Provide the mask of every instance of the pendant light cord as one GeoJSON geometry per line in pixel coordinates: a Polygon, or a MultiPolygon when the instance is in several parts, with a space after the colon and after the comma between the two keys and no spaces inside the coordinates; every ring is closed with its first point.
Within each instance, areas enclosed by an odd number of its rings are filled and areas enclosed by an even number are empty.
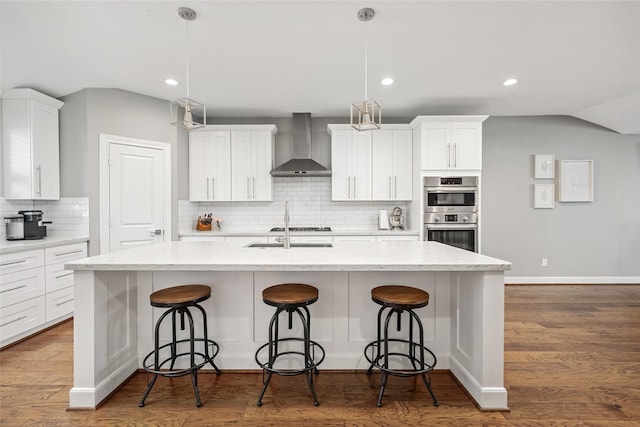
{"type": "Polygon", "coordinates": [[[187,98],[189,99],[190,95],[189,88],[190,87],[189,80],[189,73],[190,75],[189,68],[189,20],[185,18],[186,24],[186,65],[187,73],[186,80],[187,98]]]}
{"type": "Polygon", "coordinates": [[[368,83],[368,46],[367,25],[367,21],[365,21],[365,51],[364,60],[365,76],[364,83],[365,87],[364,94],[365,101],[369,100],[368,99],[367,91],[368,83]]]}

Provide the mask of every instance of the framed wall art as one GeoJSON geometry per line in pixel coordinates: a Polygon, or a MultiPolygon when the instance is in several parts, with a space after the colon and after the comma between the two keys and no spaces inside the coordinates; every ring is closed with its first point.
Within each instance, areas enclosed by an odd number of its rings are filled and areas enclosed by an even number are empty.
{"type": "Polygon", "coordinates": [[[558,160],[558,202],[593,202],[593,190],[594,164],[593,160],[558,160]]]}
{"type": "Polygon", "coordinates": [[[554,208],[554,184],[534,184],[534,209],[550,209],[554,208]]]}
{"type": "Polygon", "coordinates": [[[555,156],[552,154],[535,154],[534,157],[534,179],[553,179],[555,175],[555,156]]]}

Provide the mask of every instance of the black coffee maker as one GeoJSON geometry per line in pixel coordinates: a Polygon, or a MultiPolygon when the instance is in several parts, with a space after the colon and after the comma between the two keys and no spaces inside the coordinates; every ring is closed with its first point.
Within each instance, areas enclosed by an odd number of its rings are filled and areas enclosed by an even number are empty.
{"type": "Polygon", "coordinates": [[[42,220],[43,211],[39,210],[29,210],[25,211],[19,211],[18,213],[24,217],[24,240],[35,239],[41,239],[47,236],[47,232],[45,224],[51,224],[50,220],[46,222],[42,220]]]}

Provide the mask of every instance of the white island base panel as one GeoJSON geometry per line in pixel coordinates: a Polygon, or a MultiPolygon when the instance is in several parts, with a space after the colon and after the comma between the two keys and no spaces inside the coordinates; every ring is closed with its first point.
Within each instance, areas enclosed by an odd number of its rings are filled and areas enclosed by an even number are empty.
{"type": "MultiPolygon", "coordinates": [[[[362,353],[366,345],[375,338],[377,313],[380,306],[372,302],[370,292],[373,287],[386,284],[402,284],[421,288],[430,294],[429,306],[416,310],[424,325],[425,345],[437,355],[436,369],[449,369],[482,410],[507,410],[507,393],[503,382],[504,360],[504,274],[502,270],[462,271],[443,271],[439,268],[434,271],[148,271],[75,270],[74,385],[70,392],[70,408],[94,408],[137,370],[141,368],[144,357],[153,349],[154,324],[164,310],[151,307],[148,296],[156,290],[181,284],[211,284],[213,296],[202,304],[207,312],[209,338],[219,343],[220,351],[215,360],[220,369],[246,370],[259,368],[253,356],[258,347],[267,341],[269,320],[275,309],[262,303],[261,291],[272,284],[296,282],[312,284],[319,289],[319,300],[309,307],[312,318],[311,336],[325,349],[326,357],[319,369],[365,370],[369,367],[362,353]]],[[[281,329],[286,330],[286,321],[280,321],[281,329]]],[[[170,334],[163,330],[163,338],[170,334]]]]}

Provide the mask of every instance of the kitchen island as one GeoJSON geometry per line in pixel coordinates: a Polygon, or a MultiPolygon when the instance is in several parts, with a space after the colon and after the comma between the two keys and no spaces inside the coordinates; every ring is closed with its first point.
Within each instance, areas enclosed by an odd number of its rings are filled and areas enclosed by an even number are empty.
{"type": "Polygon", "coordinates": [[[334,242],[333,247],[253,248],[227,242],[166,242],[88,258],[67,263],[65,268],[75,270],[74,385],[70,392],[70,408],[94,408],[141,366],[143,358],[153,347],[153,325],[162,312],[149,306],[149,295],[156,290],[181,284],[200,283],[212,286],[212,298],[202,303],[208,314],[209,337],[218,342],[220,350],[215,363],[223,370],[258,370],[254,357],[255,350],[267,340],[267,326],[273,310],[262,302],[261,291],[275,283],[296,282],[312,284],[319,289],[319,300],[310,307],[312,318],[312,337],[324,347],[326,356],[321,369],[365,370],[368,366],[362,350],[375,337],[378,306],[371,301],[370,289],[383,284],[402,284],[421,288],[430,294],[429,306],[416,311],[424,325],[425,343],[438,357],[436,369],[449,370],[483,410],[507,410],[507,392],[503,384],[504,356],[504,271],[510,269],[510,263],[434,242],[404,241],[334,242]]]}

